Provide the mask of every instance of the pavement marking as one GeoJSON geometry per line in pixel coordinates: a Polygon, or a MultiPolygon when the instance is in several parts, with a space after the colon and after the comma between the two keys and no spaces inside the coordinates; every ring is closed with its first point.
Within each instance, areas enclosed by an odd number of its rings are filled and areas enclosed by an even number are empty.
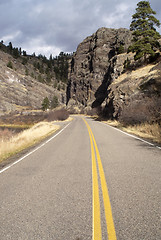
{"type": "Polygon", "coordinates": [[[36,148],[32,151],[22,157],[8,166],[4,168],[1,170],[0,169],[0,174],[4,172],[13,166],[20,162],[27,157],[35,152],[48,143],[53,139],[59,135],[59,134],[65,130],[65,128],[67,128],[71,123],[71,122],[68,124],[56,134],[49,139],[45,142],[36,148]]]}
{"type": "Polygon", "coordinates": [[[112,128],[126,135],[141,141],[147,144],[157,148],[160,149],[161,149],[161,147],[157,146],[156,145],[145,140],[134,135],[128,133],[122,130],[117,128],[105,123],[99,122],[99,123],[112,128]]]}
{"type": "MultiPolygon", "coordinates": [[[[94,148],[95,148],[97,159],[98,166],[100,179],[102,191],[104,206],[104,207],[106,222],[108,236],[108,240],[116,240],[116,234],[112,215],[112,211],[110,201],[109,195],[104,172],[99,152],[94,136],[91,129],[89,125],[85,119],[83,119],[87,127],[89,133],[91,146],[92,160],[92,166],[93,186],[93,240],[101,240],[102,236],[99,235],[99,239],[96,234],[98,234],[95,229],[99,229],[101,227],[100,222],[101,222],[100,215],[100,206],[98,202],[99,202],[99,196],[98,181],[98,176],[97,171],[96,160],[94,152],[94,148]],[[94,212],[99,210],[99,214],[94,212]],[[96,187],[97,191],[95,193],[95,189],[96,187]],[[98,198],[96,202],[95,198],[98,198]],[[95,179],[93,178],[97,178],[97,180],[95,179]],[[94,142],[94,147],[93,145],[94,142]],[[94,218],[99,218],[97,219],[94,218]]],[[[99,230],[99,234],[101,234],[101,230],[99,230]]]]}
{"type": "Polygon", "coordinates": [[[100,240],[102,239],[101,226],[100,206],[99,195],[99,189],[98,180],[97,167],[95,155],[94,147],[92,139],[92,136],[89,127],[86,122],[85,120],[84,120],[86,124],[88,131],[90,139],[91,148],[92,164],[92,179],[93,185],[92,183],[93,201],[93,240],[100,240]]]}

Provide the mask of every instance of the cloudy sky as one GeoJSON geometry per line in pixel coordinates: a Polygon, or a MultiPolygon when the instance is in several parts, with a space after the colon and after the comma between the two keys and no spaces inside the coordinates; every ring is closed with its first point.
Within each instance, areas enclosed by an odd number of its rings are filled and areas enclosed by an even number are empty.
{"type": "MultiPolygon", "coordinates": [[[[60,51],[67,52],[74,52],[81,41],[88,36],[94,33],[99,27],[120,28],[120,27],[129,28],[131,21],[131,17],[135,12],[136,6],[139,0],[64,0],[0,0],[0,42],[2,39],[7,46],[10,41],[14,47],[22,47],[22,49],[26,50],[28,54],[32,54],[34,51],[37,55],[40,53],[47,56],[53,53],[53,56],[58,55],[60,51]]],[[[157,12],[156,17],[161,23],[161,4],[160,0],[150,0],[151,8],[157,12]]],[[[161,33],[161,28],[157,30],[161,33]]]]}

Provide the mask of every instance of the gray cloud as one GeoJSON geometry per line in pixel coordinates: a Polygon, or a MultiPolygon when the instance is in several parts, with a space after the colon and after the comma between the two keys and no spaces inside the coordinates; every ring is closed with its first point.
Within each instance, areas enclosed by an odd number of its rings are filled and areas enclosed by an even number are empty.
{"type": "MultiPolygon", "coordinates": [[[[41,53],[49,56],[50,53],[57,55],[60,51],[71,52],[75,51],[79,43],[86,37],[92,34],[100,27],[106,27],[117,28],[122,27],[129,28],[131,17],[135,10],[138,0],[129,1],[129,0],[74,0],[5,0],[0,0],[0,39],[4,40],[7,45],[10,40],[14,46],[23,47],[29,53],[36,52],[36,54],[41,53]]],[[[151,6],[157,13],[156,17],[160,20],[161,16],[160,0],[150,0],[151,6]]]]}

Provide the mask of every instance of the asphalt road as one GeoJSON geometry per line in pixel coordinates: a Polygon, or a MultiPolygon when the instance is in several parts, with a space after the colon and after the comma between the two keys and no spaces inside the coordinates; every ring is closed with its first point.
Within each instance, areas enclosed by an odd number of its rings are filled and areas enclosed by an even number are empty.
{"type": "Polygon", "coordinates": [[[97,240],[102,239],[117,240],[161,240],[161,149],[155,147],[125,134],[109,126],[87,118],[86,119],[89,128],[80,116],[76,118],[58,134],[49,141],[35,149],[32,153],[22,159],[14,165],[5,170],[0,172],[0,240],[86,240],[90,239],[97,240]],[[108,195],[110,200],[111,210],[109,208],[110,222],[108,222],[105,215],[106,201],[104,204],[104,192],[108,187],[108,195]],[[100,161],[103,167],[103,173],[107,186],[103,186],[99,163],[99,153],[100,155],[100,161]],[[113,222],[116,237],[108,232],[111,226],[113,222]],[[93,236],[98,230],[100,224],[101,237],[93,236]],[[98,210],[95,199],[100,203],[100,212],[98,210]],[[97,191],[97,182],[99,192],[98,196],[94,196],[94,192],[97,191]],[[96,168],[92,167],[94,162],[96,163],[96,168]],[[93,144],[95,139],[96,145],[93,144]],[[98,211],[95,215],[94,211],[98,211]]]}

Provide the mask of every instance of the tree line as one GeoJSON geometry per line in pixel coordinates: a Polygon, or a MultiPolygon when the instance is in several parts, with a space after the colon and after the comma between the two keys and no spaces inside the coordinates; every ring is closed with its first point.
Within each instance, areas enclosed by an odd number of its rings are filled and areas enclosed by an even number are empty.
{"type": "MultiPolygon", "coordinates": [[[[34,53],[31,55],[27,54],[27,52],[26,51],[21,49],[21,48],[15,47],[14,48],[12,42],[8,42],[10,43],[6,46],[4,45],[3,40],[2,40],[0,44],[0,49],[7,53],[11,55],[16,59],[18,58],[22,58],[22,64],[25,65],[27,64],[29,58],[33,58],[33,60],[36,59],[33,62],[34,68],[38,70],[40,73],[41,74],[46,74],[47,76],[47,83],[50,83],[51,78],[51,74],[49,74],[53,71],[58,82],[60,81],[66,83],[67,83],[68,79],[68,62],[70,58],[71,60],[72,54],[68,53],[60,52],[61,53],[57,56],[53,57],[52,55],[52,53],[48,59],[45,55],[39,54],[37,57],[35,53],[34,53]]],[[[7,64],[12,68],[12,64],[11,63],[7,64]]]]}

